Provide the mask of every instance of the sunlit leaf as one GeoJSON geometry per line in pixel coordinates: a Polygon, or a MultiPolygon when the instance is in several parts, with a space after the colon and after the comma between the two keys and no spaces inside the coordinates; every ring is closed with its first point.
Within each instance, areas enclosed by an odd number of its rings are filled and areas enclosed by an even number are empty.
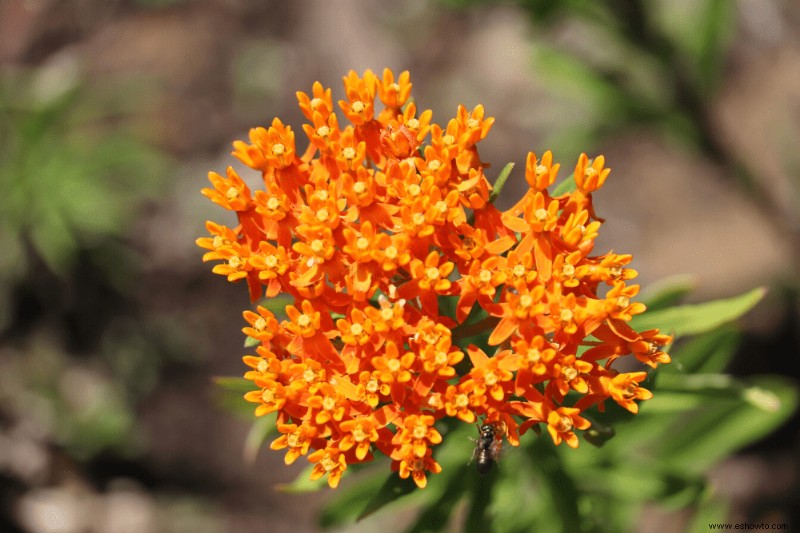
{"type": "Polygon", "coordinates": [[[640,299],[647,307],[648,312],[664,309],[675,305],[695,288],[694,278],[687,275],[675,276],[664,279],[650,285],[640,294],[640,299]]]}
{"type": "MultiPolygon", "coordinates": [[[[662,414],[679,414],[686,413],[691,410],[707,404],[709,398],[696,392],[684,392],[659,389],[657,389],[653,398],[643,403],[640,409],[642,413],[647,415],[662,414]]],[[[667,419],[660,419],[657,425],[666,425],[667,419]]],[[[719,397],[717,395],[714,400],[719,401],[719,397]]],[[[735,400],[735,398],[729,398],[729,400],[735,400]]]]}
{"type": "Polygon", "coordinates": [[[655,328],[671,333],[676,337],[700,334],[711,330],[721,325],[739,318],[751,309],[762,299],[766,292],[766,288],[757,288],[738,296],[705,303],[673,307],[650,312],[635,316],[631,324],[633,328],[640,331],[655,328]]]}

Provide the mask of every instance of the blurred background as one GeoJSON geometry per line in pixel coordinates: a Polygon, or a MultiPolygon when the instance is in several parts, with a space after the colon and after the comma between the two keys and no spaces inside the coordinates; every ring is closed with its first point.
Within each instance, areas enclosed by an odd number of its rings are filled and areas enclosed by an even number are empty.
{"type": "MultiPolygon", "coordinates": [[[[316,532],[316,514],[329,492],[297,496],[275,493],[274,485],[291,481],[300,469],[283,467],[283,454],[264,449],[253,460],[242,453],[252,419],[231,414],[212,382],[214,376],[242,375],[242,311],[249,306],[246,290],[210,273],[194,243],[208,219],[230,225],[228,215],[199,194],[208,173],[234,164],[230,143],[277,116],[301,133],[295,94],[318,80],[342,98],[341,78],[350,70],[410,70],[418,107],[433,109],[435,122],[446,123],[461,102],[470,108],[481,102],[498,121],[480,149],[491,179],[508,161],[518,164],[499,203],[506,208],[520,195],[525,155],[551,149],[567,177],[580,152],[605,155],[613,173],[596,198],[597,212],[606,219],[596,250],[633,254],[643,287],[669,276],[692,275],[693,302],[737,294],[760,284],[771,288],[767,299],[743,321],[744,338],[730,372],[741,375],[772,373],[798,377],[798,271],[800,263],[800,2],[749,0],[448,1],[416,0],[406,2],[197,0],[0,0],[0,451],[0,532],[316,532]]],[[[799,428],[797,416],[773,435],[715,466],[709,473],[711,486],[734,504],[731,519],[800,523],[799,428]]],[[[653,506],[640,521],[639,531],[681,531],[680,516],[653,506]]]]}

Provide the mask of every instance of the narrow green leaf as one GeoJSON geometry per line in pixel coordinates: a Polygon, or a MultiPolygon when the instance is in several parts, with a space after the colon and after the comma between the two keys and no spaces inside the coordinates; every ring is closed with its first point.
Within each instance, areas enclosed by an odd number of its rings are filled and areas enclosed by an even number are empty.
{"type": "Polygon", "coordinates": [[[728,0],[709,0],[706,5],[703,13],[699,20],[699,27],[695,34],[699,40],[698,44],[697,71],[701,88],[707,94],[713,89],[719,77],[722,67],[725,63],[723,59],[727,43],[734,27],[735,17],[735,5],[728,0]]]}
{"type": "Polygon", "coordinates": [[[278,484],[275,488],[280,492],[295,494],[311,493],[320,491],[329,485],[325,476],[315,480],[310,479],[310,475],[314,468],[315,464],[309,464],[300,472],[293,482],[286,484],[278,484]]]}
{"type": "Polygon", "coordinates": [[[227,376],[217,376],[212,378],[215,384],[223,390],[244,394],[253,390],[256,388],[252,382],[241,377],[227,376]]]}
{"type": "MultiPolygon", "coordinates": [[[[319,523],[321,527],[326,528],[335,527],[354,523],[364,511],[366,505],[376,493],[380,491],[385,484],[390,483],[385,476],[376,469],[380,467],[386,468],[386,462],[381,462],[375,469],[365,473],[363,478],[359,477],[358,483],[351,483],[344,486],[340,486],[337,492],[319,514],[319,523]]],[[[392,477],[400,479],[395,472],[392,477]]]]}
{"type": "Polygon", "coordinates": [[[577,185],[574,179],[574,174],[570,174],[570,175],[559,183],[553,191],[552,194],[553,197],[557,197],[565,194],[569,194],[575,191],[577,187],[577,185]]]}
{"type": "Polygon", "coordinates": [[[647,307],[648,312],[664,309],[675,305],[695,288],[694,277],[687,275],[679,275],[666,278],[648,286],[641,294],[641,300],[647,307]]]}
{"type": "Polygon", "coordinates": [[[638,331],[657,328],[665,332],[670,332],[676,337],[699,334],[709,331],[721,325],[732,321],[742,316],[756,305],[766,293],[766,289],[761,287],[735,297],[699,304],[674,307],[646,313],[634,317],[631,326],[638,331]]]}
{"type": "Polygon", "coordinates": [[[677,374],[712,373],[723,372],[735,354],[741,339],[741,332],[729,325],[724,325],[705,334],[690,339],[687,343],[682,345],[675,351],[670,353],[672,360],[671,364],[660,366],[656,380],[660,384],[658,375],[667,374],[677,374]]]}
{"type": "Polygon", "coordinates": [[[73,260],[73,253],[78,245],[74,231],[68,224],[60,211],[60,206],[56,206],[47,213],[43,213],[44,222],[31,228],[28,234],[36,251],[51,270],[59,275],[65,275],[73,260]]]}
{"type": "Polygon", "coordinates": [[[293,301],[291,297],[283,295],[279,295],[271,298],[265,298],[259,302],[260,305],[279,317],[284,315],[286,306],[292,304],[293,301]]]}
{"type": "Polygon", "coordinates": [[[679,425],[664,434],[657,448],[661,459],[675,468],[697,473],[702,472],[729,454],[767,435],[788,419],[797,407],[798,395],[796,384],[780,376],[761,376],[745,381],[742,386],[741,402],[713,402],[710,398],[704,407],[681,418],[679,425]]]}
{"type": "Polygon", "coordinates": [[[489,197],[489,203],[493,203],[500,194],[504,185],[510,174],[514,166],[514,163],[508,163],[501,171],[496,180],[493,186],[493,189],[489,197]]]}
{"type": "Polygon", "coordinates": [[[381,486],[373,496],[367,500],[366,504],[358,515],[357,520],[360,520],[370,515],[391,503],[418,490],[417,486],[410,477],[406,479],[402,479],[396,474],[392,474],[381,486]]]}
{"type": "Polygon", "coordinates": [[[440,314],[444,316],[455,316],[455,311],[458,300],[458,296],[451,296],[441,295],[437,297],[438,301],[440,314]]]}
{"type": "Polygon", "coordinates": [[[619,84],[615,83],[596,70],[583,58],[557,48],[540,44],[535,50],[535,63],[538,70],[545,74],[542,78],[547,80],[553,88],[568,96],[570,92],[575,96],[580,98],[581,103],[589,106],[594,110],[602,110],[613,108],[621,115],[625,115],[634,103],[626,95],[619,84]]]}
{"type": "Polygon", "coordinates": [[[253,383],[243,378],[233,377],[215,377],[213,380],[216,386],[214,392],[214,397],[216,402],[219,407],[229,412],[237,414],[250,419],[254,416],[255,404],[246,401],[243,397],[249,391],[255,390],[253,383]]]}
{"type": "Polygon", "coordinates": [[[659,392],[671,391],[686,392],[726,394],[730,393],[735,398],[741,398],[742,391],[746,388],[744,382],[733,376],[726,374],[714,373],[712,374],[690,374],[686,375],[666,374],[660,377],[658,383],[658,388],[659,392]]]}
{"type": "MultiPolygon", "coordinates": [[[[654,415],[660,415],[669,414],[684,415],[688,412],[706,405],[710,399],[708,396],[696,392],[687,392],[663,390],[659,387],[655,392],[654,397],[646,402],[642,402],[641,409],[641,414],[654,415]]],[[[667,425],[668,419],[660,419],[662,424],[667,425]]],[[[713,400],[719,403],[719,398],[714,396],[713,400]]]]}
{"type": "Polygon", "coordinates": [[[677,474],[670,471],[666,471],[662,473],[664,477],[665,491],[658,498],[658,503],[668,509],[684,509],[696,503],[708,489],[705,478],[701,473],[686,475],[682,473],[677,474]]]}
{"type": "Polygon", "coordinates": [[[252,464],[255,460],[259,450],[270,435],[277,432],[276,425],[276,413],[272,413],[257,418],[252,425],[245,440],[243,453],[245,461],[252,464]]]}

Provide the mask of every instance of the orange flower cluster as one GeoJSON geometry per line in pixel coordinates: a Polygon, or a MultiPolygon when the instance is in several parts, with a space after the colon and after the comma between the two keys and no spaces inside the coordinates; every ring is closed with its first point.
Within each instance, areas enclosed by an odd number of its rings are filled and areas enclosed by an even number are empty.
{"type": "Polygon", "coordinates": [[[525,176],[530,189],[518,203],[503,213],[493,206],[490,185],[476,147],[494,124],[480,105],[470,111],[462,106],[445,127],[431,122],[432,111],[417,112],[407,71],[396,78],[387,68],[381,78],[369,71],[344,77],[346,99],[337,102],[350,124],[340,127],[330,90],[315,82],[311,94],[297,93],[309,146],[303,154],[297,152],[294,131],[276,118],[270,127],[250,130],[250,143],[235,141],[233,156],[262,174],[263,188],[253,192],[231,167],[224,176],[210,172],[211,188],[202,190],[212,201],[238,215],[235,229],[207,222],[211,237],[197,240],[206,260],[222,260],[212,270],[232,281],[246,280],[252,301],[284,294],[294,299],[280,318],[262,306],[244,313],[246,335],[260,342],[256,355],[243,357],[250,369],[244,376],[258,388],[245,396],[256,405],[256,416],[276,412],[279,436],[270,447],[285,450],[287,464],[304,454],[314,465],[312,479],[326,475],[334,488],[348,465],[371,460],[377,450],[392,458],[392,469],[424,488],[427,474],[442,471],[431,451],[443,438],[434,425],[443,417],[501,425],[510,444],[519,445],[519,436],[534,424],[544,424],[556,444],[579,445],[575,431],[591,425],[580,413],[609,399],[635,413],[638,401],[653,395],[639,386],[646,372],[620,373],[609,365],[629,353],[652,368],[670,359],[660,348],[671,340],[656,330],[636,332],[626,324],[645,307],[632,301],[639,286],[626,284],[637,272],[627,267],[631,255],[590,255],[602,220],[593,213],[592,195],[609,176],[602,156],[592,161],[582,154],[574,171],[576,191],[555,197],[547,193],[559,170],[550,153],[528,155],[525,176]],[[459,346],[482,332],[484,345],[497,348],[491,357],[475,345],[459,346]]]}

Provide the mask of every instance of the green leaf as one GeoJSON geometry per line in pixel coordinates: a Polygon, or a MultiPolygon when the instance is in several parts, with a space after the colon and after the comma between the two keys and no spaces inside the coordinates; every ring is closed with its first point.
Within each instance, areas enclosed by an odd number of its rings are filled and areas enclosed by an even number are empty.
{"type": "Polygon", "coordinates": [[[680,275],[663,279],[651,285],[641,293],[641,301],[646,304],[648,312],[664,309],[675,305],[695,288],[694,277],[686,275],[680,275]]]}
{"type": "Polygon", "coordinates": [[[265,298],[259,301],[259,305],[260,305],[273,313],[277,318],[284,316],[286,306],[292,304],[293,300],[290,296],[284,295],[279,295],[271,298],[265,298]]]}
{"type": "Polygon", "coordinates": [[[300,472],[293,482],[286,484],[278,484],[275,489],[281,492],[295,494],[299,494],[317,492],[328,486],[326,477],[324,476],[315,480],[310,479],[310,475],[314,468],[315,464],[309,464],[300,472]]]}
{"type": "Polygon", "coordinates": [[[645,313],[634,317],[631,323],[632,327],[639,331],[657,328],[662,331],[672,333],[675,338],[703,333],[739,318],[755,306],[765,295],[766,289],[762,287],[754,289],[739,296],[700,304],[680,306],[645,313]]]}
{"type": "Polygon", "coordinates": [[[587,105],[593,110],[598,110],[610,115],[612,109],[620,116],[626,116],[634,102],[625,94],[620,85],[596,70],[583,58],[557,48],[541,44],[536,48],[534,60],[543,80],[547,80],[553,87],[566,97],[575,96],[582,105],[587,105]]]}
{"type": "Polygon", "coordinates": [[[673,498],[687,492],[696,499],[704,486],[701,480],[696,476],[685,476],[662,467],[655,463],[644,465],[638,460],[630,460],[624,463],[614,463],[605,468],[597,468],[583,473],[585,488],[608,495],[613,500],[624,501],[628,504],[635,502],[643,502],[673,498]]]}
{"type": "Polygon", "coordinates": [[[489,203],[494,203],[495,200],[499,195],[514,166],[514,163],[508,163],[501,171],[496,180],[493,186],[493,189],[489,197],[489,203]]]}
{"type": "Polygon", "coordinates": [[[458,296],[452,296],[440,295],[437,297],[439,308],[439,314],[443,316],[447,316],[451,317],[455,316],[456,307],[458,300],[458,296]]]}
{"type": "Polygon", "coordinates": [[[574,179],[574,174],[572,174],[566,178],[558,184],[552,193],[552,197],[557,197],[565,194],[569,194],[575,191],[577,187],[577,185],[574,179]]]}
{"type": "MultiPolygon", "coordinates": [[[[749,402],[752,388],[747,385],[744,381],[728,374],[712,373],[714,374],[690,374],[686,375],[676,374],[665,374],[659,378],[658,389],[660,396],[670,393],[687,394],[695,396],[701,400],[700,405],[709,403],[720,404],[727,401],[736,402],[749,402]]],[[[765,409],[771,409],[768,405],[765,409]]]]}
{"type": "Polygon", "coordinates": [[[243,398],[244,394],[256,389],[253,383],[243,378],[233,377],[215,377],[213,379],[216,385],[214,394],[217,405],[229,412],[238,414],[251,420],[254,416],[255,404],[247,401],[243,398]]]}
{"type": "Polygon", "coordinates": [[[223,390],[242,394],[242,395],[255,389],[253,382],[241,377],[225,376],[217,376],[213,378],[214,383],[223,390]]]}
{"type": "Polygon", "coordinates": [[[73,260],[73,252],[77,247],[77,241],[74,233],[57,207],[42,215],[40,223],[30,229],[29,235],[33,245],[37,252],[51,270],[58,275],[65,275],[73,260]]]}
{"type": "Polygon", "coordinates": [[[698,31],[692,33],[698,38],[697,49],[697,71],[701,88],[707,95],[712,90],[720,76],[721,69],[725,63],[723,59],[727,43],[733,29],[735,20],[735,6],[728,0],[710,0],[707,4],[703,14],[699,19],[699,26],[698,31]]]}
{"type": "MultiPolygon", "coordinates": [[[[340,487],[335,495],[319,514],[319,523],[321,527],[326,528],[336,527],[355,522],[364,512],[367,506],[371,504],[372,498],[387,485],[391,485],[391,481],[386,479],[385,474],[380,473],[379,468],[386,468],[386,462],[382,461],[360,478],[358,483],[351,483],[344,487],[340,487]]],[[[391,477],[400,479],[395,472],[391,477]]],[[[413,486],[413,481],[407,480],[413,486]]],[[[385,505],[390,502],[384,502],[385,505]]]]}
{"type": "Polygon", "coordinates": [[[659,441],[656,449],[662,459],[674,468],[696,473],[700,473],[731,453],[767,435],[788,419],[797,407],[798,395],[796,384],[787,379],[777,376],[760,376],[741,382],[740,402],[714,401],[713,395],[706,394],[706,402],[703,407],[682,417],[677,425],[664,433],[665,437],[659,441]]]}
{"type": "Polygon", "coordinates": [[[244,460],[252,464],[255,460],[259,450],[270,435],[277,432],[276,425],[276,413],[269,413],[271,414],[256,418],[249,431],[244,444],[244,460]]]}
{"type": "Polygon", "coordinates": [[[658,376],[662,374],[674,374],[715,373],[723,371],[735,354],[741,339],[741,333],[731,325],[724,325],[705,334],[693,338],[674,352],[670,354],[672,358],[671,364],[660,366],[656,380],[660,383],[658,376]]]}
{"type": "Polygon", "coordinates": [[[374,513],[387,505],[396,501],[401,498],[409,495],[415,493],[418,489],[416,485],[411,478],[401,479],[396,473],[392,473],[381,486],[366,502],[366,504],[357,516],[358,521],[374,513]]]}
{"type": "MultiPolygon", "coordinates": [[[[687,392],[663,390],[659,387],[655,393],[654,397],[641,405],[641,416],[645,414],[649,417],[653,415],[675,414],[682,415],[707,404],[709,398],[696,392],[687,392]]],[[[657,424],[666,425],[670,419],[664,419],[663,416],[657,424]]],[[[717,397],[715,401],[719,401],[717,397]]]]}
{"type": "Polygon", "coordinates": [[[250,348],[261,345],[261,341],[252,337],[247,336],[244,343],[244,347],[246,348],[250,348]]]}

